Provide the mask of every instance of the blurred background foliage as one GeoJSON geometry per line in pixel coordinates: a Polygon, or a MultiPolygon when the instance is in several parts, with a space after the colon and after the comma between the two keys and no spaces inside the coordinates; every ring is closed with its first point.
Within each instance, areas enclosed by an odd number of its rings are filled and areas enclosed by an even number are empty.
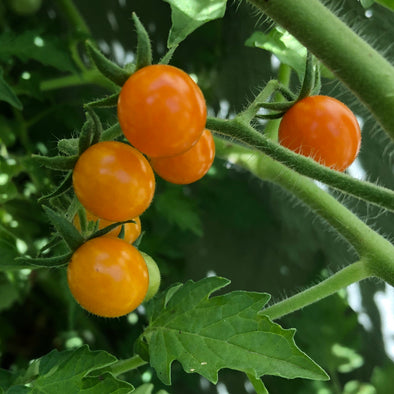
{"type": "MultiPolygon", "coordinates": [[[[28,360],[41,356],[54,348],[65,349],[88,343],[92,349],[105,349],[120,358],[133,355],[133,343],[144,324],[143,308],[126,318],[111,320],[91,316],[76,305],[69,294],[64,270],[13,270],[13,257],[23,253],[35,254],[50,236],[52,230],[37,201],[42,194],[50,191],[62,178],[28,160],[31,153],[56,154],[56,141],[76,135],[84,120],[82,104],[108,93],[105,87],[81,80],[73,52],[78,51],[87,62],[82,45],[75,45],[88,33],[74,30],[62,7],[63,1],[37,0],[37,8],[25,14],[15,10],[12,1],[0,0],[0,82],[12,88],[17,97],[13,103],[0,100],[0,328],[0,367],[10,369],[25,367],[28,360]]],[[[302,289],[352,261],[355,256],[349,245],[297,200],[276,186],[258,181],[248,173],[218,158],[207,176],[195,184],[183,187],[171,185],[159,180],[154,204],[141,218],[145,233],[139,248],[156,258],[163,276],[163,289],[175,282],[216,274],[231,279],[231,288],[269,292],[275,301],[302,289]]],[[[332,376],[331,382],[288,381],[273,377],[263,379],[271,393],[367,393],[390,394],[394,385],[394,355],[393,326],[387,327],[393,315],[393,291],[380,282],[370,280],[280,320],[283,327],[297,327],[296,342],[332,376]],[[386,299],[386,310],[379,309],[376,299],[386,299]]],[[[196,76],[206,98],[210,113],[222,117],[230,116],[243,108],[267,81],[276,76],[276,63],[269,52],[245,46],[245,41],[257,30],[265,32],[273,25],[245,3],[229,2],[225,18],[207,23],[191,34],[178,48],[171,63],[196,76]]],[[[133,60],[136,38],[130,12],[135,11],[151,35],[155,62],[163,56],[171,23],[170,7],[166,2],[155,0],[86,1],[76,2],[93,38],[107,56],[121,65],[133,60]]],[[[324,79],[323,93],[335,96],[348,104],[363,121],[363,144],[358,163],[350,171],[393,189],[393,146],[353,96],[335,80],[324,79]]],[[[365,10],[357,0],[345,0],[334,4],[336,13],[393,61],[394,13],[376,4],[365,10]]],[[[176,364],[170,393],[201,393],[238,394],[254,392],[241,373],[222,370],[217,388],[195,374],[186,374],[176,364]]],[[[340,200],[383,234],[392,234],[393,216],[350,198],[337,195],[340,200]]],[[[134,384],[151,381],[161,387],[150,367],[144,367],[126,376],[134,384]]],[[[115,110],[100,110],[100,116],[108,126],[117,120],[115,110]]],[[[298,86],[295,74],[291,85],[298,86]]]]}

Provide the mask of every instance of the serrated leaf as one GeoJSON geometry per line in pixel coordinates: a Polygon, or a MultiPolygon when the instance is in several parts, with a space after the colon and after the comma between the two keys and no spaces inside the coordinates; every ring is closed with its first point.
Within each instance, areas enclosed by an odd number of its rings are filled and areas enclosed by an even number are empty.
{"type": "Polygon", "coordinates": [[[0,70],[0,101],[4,101],[7,102],[17,109],[22,111],[23,107],[23,106],[19,99],[7,82],[5,81],[3,77],[3,72],[1,68],[0,70]]]}
{"type": "Polygon", "coordinates": [[[199,236],[203,236],[203,230],[201,221],[196,209],[195,205],[192,200],[184,195],[181,188],[177,187],[169,187],[168,189],[156,197],[155,206],[158,212],[166,218],[171,224],[175,224],[182,230],[189,230],[199,236]]]}
{"type": "Polygon", "coordinates": [[[59,70],[62,71],[76,72],[76,68],[69,55],[67,48],[63,41],[57,37],[49,37],[41,36],[41,32],[37,31],[26,31],[17,35],[12,32],[6,32],[0,35],[0,60],[8,61],[10,57],[16,57],[25,62],[31,59],[38,61],[42,64],[54,67],[59,70]]]}
{"type": "Polygon", "coordinates": [[[105,393],[109,392],[119,394],[128,393],[133,390],[133,386],[126,382],[117,379],[108,373],[98,376],[88,376],[89,373],[97,369],[111,365],[117,361],[115,357],[104,351],[90,351],[86,345],[78,349],[60,352],[55,350],[35,361],[38,365],[39,374],[36,379],[31,382],[32,391],[45,393],[54,392],[67,392],[68,394],[79,393],[105,393]]]}
{"type": "Polygon", "coordinates": [[[172,25],[168,39],[167,46],[170,48],[178,44],[182,41],[195,30],[202,25],[212,20],[224,17],[227,0],[191,0],[187,1],[181,0],[164,0],[171,5],[171,13],[172,25]]]}
{"type": "Polygon", "coordinates": [[[210,298],[211,293],[225,287],[229,282],[226,278],[210,277],[196,282],[190,281],[186,283],[174,293],[164,309],[152,320],[143,335],[149,346],[150,362],[160,379],[166,384],[171,384],[171,363],[177,359],[187,373],[197,372],[215,384],[218,380],[218,370],[225,368],[241,371],[257,377],[268,374],[289,378],[299,377],[318,380],[328,379],[326,373],[296,346],[294,340],[295,329],[286,330],[267,318],[257,314],[269,299],[269,294],[238,291],[210,298]]]}
{"type": "Polygon", "coordinates": [[[288,65],[295,70],[301,81],[305,68],[305,60],[307,52],[306,48],[287,32],[279,28],[273,28],[268,34],[258,31],[255,32],[246,40],[245,45],[259,48],[266,50],[274,54],[278,58],[280,62],[288,65]]]}

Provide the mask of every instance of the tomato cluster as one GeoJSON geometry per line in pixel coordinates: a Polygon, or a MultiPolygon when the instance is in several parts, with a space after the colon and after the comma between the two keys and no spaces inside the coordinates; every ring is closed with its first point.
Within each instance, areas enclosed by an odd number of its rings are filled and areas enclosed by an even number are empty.
{"type": "MultiPolygon", "coordinates": [[[[80,155],[73,170],[73,185],[76,196],[86,211],[87,222],[95,222],[95,228],[101,229],[113,223],[134,220],[123,225],[123,239],[118,238],[121,231],[121,225],[102,236],[90,239],[74,252],[68,268],[68,280],[70,291],[81,306],[92,313],[106,317],[116,317],[129,313],[143,301],[151,298],[158,290],[160,282],[160,272],[151,257],[140,252],[131,244],[140,236],[141,228],[139,216],[151,205],[155,190],[155,172],[165,180],[178,184],[189,184],[202,178],[212,165],[216,153],[212,133],[205,129],[207,112],[204,97],[197,84],[183,71],[169,65],[151,65],[138,70],[123,84],[118,101],[118,116],[120,125],[125,137],[131,145],[116,141],[106,141],[93,144],[80,155]]],[[[78,214],[73,221],[77,229],[81,229],[78,214]]]]}

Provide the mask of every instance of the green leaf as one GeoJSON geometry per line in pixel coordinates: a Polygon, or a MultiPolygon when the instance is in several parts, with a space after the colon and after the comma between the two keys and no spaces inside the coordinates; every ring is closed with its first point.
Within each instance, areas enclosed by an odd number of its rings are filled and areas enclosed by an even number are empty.
{"type": "Polygon", "coordinates": [[[26,266],[21,267],[21,265],[15,264],[14,260],[19,254],[16,244],[18,238],[16,237],[0,224],[0,270],[10,270],[15,269],[26,268],[26,266]]]}
{"type": "Polygon", "coordinates": [[[12,57],[16,57],[25,62],[32,59],[37,61],[44,65],[51,66],[61,71],[76,72],[76,68],[69,55],[67,47],[64,41],[59,37],[41,36],[40,31],[26,31],[17,35],[12,32],[6,32],[0,35],[0,60],[7,61],[12,57]]]}
{"type": "Polygon", "coordinates": [[[189,281],[177,289],[161,312],[154,317],[149,313],[150,324],[142,335],[149,347],[150,362],[160,379],[166,384],[171,384],[171,363],[177,359],[187,373],[197,372],[215,384],[218,380],[218,370],[228,368],[251,374],[256,377],[268,374],[289,378],[299,377],[318,380],[324,380],[328,378],[324,371],[307,356],[299,350],[294,341],[295,330],[286,330],[258,313],[269,299],[269,294],[238,291],[210,298],[211,293],[228,285],[229,280],[218,277],[209,277],[197,282],[189,281]]]}
{"type": "Polygon", "coordinates": [[[394,1],[392,0],[376,0],[374,1],[385,7],[393,11],[394,11],[394,1]]]}
{"type": "Polygon", "coordinates": [[[154,387],[154,385],[150,383],[146,383],[136,388],[133,394],[152,394],[154,387]]]}
{"type": "Polygon", "coordinates": [[[203,236],[203,231],[202,224],[197,212],[195,205],[192,200],[184,195],[181,187],[169,187],[167,190],[157,196],[155,202],[155,207],[160,214],[164,216],[170,223],[176,225],[183,230],[189,230],[198,236],[203,236]]]}
{"type": "Polygon", "coordinates": [[[291,35],[287,32],[279,28],[273,28],[268,34],[258,31],[254,32],[251,37],[246,40],[245,45],[260,48],[266,50],[274,54],[278,58],[280,62],[288,65],[295,70],[301,81],[305,68],[305,62],[307,51],[305,47],[301,44],[291,35]]]}
{"type": "Polygon", "coordinates": [[[3,75],[3,71],[4,70],[0,69],[0,101],[4,101],[7,102],[17,109],[22,111],[23,107],[23,106],[19,99],[14,92],[7,82],[4,80],[3,75]]]}
{"type": "Polygon", "coordinates": [[[227,0],[191,0],[187,1],[181,0],[164,0],[170,4],[172,13],[171,15],[172,25],[168,39],[167,46],[170,48],[178,44],[182,41],[195,30],[202,25],[212,20],[224,17],[227,0]]]}
{"type": "Polygon", "coordinates": [[[112,108],[117,106],[118,101],[119,93],[115,93],[113,94],[105,97],[85,104],[85,107],[100,108],[112,108]]]}
{"type": "Polygon", "coordinates": [[[135,26],[137,34],[137,39],[136,62],[136,70],[152,64],[152,52],[150,40],[149,36],[145,28],[135,13],[133,13],[132,16],[135,26]]]}
{"type": "Polygon", "coordinates": [[[1,391],[7,389],[12,383],[15,377],[14,373],[10,372],[9,370],[1,369],[0,370],[0,393],[5,391],[1,391]]]}
{"type": "Polygon", "coordinates": [[[45,212],[49,219],[56,229],[71,250],[74,251],[84,243],[84,239],[72,223],[67,220],[67,219],[46,206],[42,206],[45,212]]]}
{"type": "Polygon", "coordinates": [[[86,43],[86,49],[88,54],[92,61],[96,66],[99,71],[107,78],[119,86],[123,86],[123,85],[131,74],[105,57],[93,44],[88,41],[86,43]]]}
{"type": "Polygon", "coordinates": [[[104,393],[111,393],[122,394],[130,393],[133,389],[132,385],[124,381],[119,380],[110,374],[106,373],[99,376],[88,376],[89,373],[97,369],[111,365],[118,360],[108,353],[103,351],[90,351],[86,345],[78,349],[59,352],[55,350],[35,361],[33,367],[38,368],[38,373],[35,379],[30,382],[31,388],[28,392],[41,393],[57,393],[67,392],[68,394],[81,393],[85,394],[104,393]]]}

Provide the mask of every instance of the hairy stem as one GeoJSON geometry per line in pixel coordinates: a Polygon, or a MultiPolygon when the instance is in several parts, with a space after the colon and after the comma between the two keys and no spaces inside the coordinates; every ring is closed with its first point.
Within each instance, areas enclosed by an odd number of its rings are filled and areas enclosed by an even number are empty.
{"type": "Polygon", "coordinates": [[[346,85],[374,115],[385,131],[394,139],[394,118],[391,113],[394,106],[394,67],[383,57],[354,32],[344,23],[317,0],[248,0],[253,4],[292,34],[332,71],[336,77],[346,85]]]}
{"type": "Polygon", "coordinates": [[[207,128],[218,131],[220,133],[234,138],[253,147],[301,174],[317,180],[336,189],[394,212],[394,191],[389,189],[355,179],[343,173],[338,172],[319,164],[311,159],[295,153],[268,139],[252,127],[245,123],[240,119],[225,120],[214,118],[208,118],[207,123],[207,128]]]}
{"type": "Polygon", "coordinates": [[[369,271],[363,261],[359,261],[344,268],[318,284],[307,289],[295,295],[262,310],[260,313],[269,317],[274,320],[312,304],[335,293],[341,289],[346,287],[361,280],[368,278],[370,275],[369,271]]]}
{"type": "Polygon", "coordinates": [[[354,247],[365,263],[369,270],[370,275],[377,276],[394,286],[394,245],[373,230],[332,196],[317,186],[312,180],[302,176],[278,162],[255,150],[226,141],[221,138],[215,137],[215,143],[218,156],[226,159],[235,164],[243,167],[261,179],[272,182],[286,189],[302,201],[311,209],[325,220],[354,247]]]}

